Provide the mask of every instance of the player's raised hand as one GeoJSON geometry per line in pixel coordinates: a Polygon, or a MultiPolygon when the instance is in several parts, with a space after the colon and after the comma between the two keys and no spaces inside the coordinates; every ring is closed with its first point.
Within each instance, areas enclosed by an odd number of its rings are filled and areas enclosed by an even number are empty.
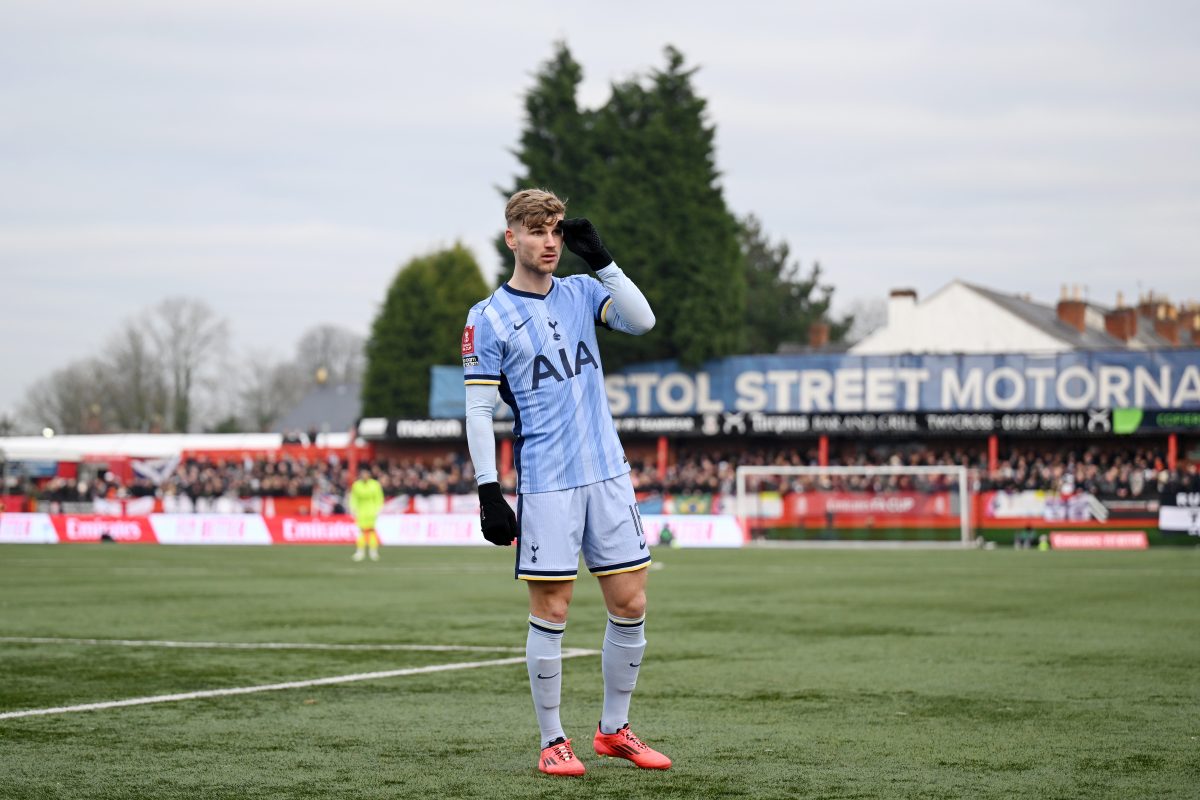
{"type": "Polygon", "coordinates": [[[563,234],[564,243],[569,250],[583,259],[593,271],[601,269],[613,263],[613,258],[605,247],[595,226],[586,218],[562,219],[561,226],[563,234]]]}
{"type": "Polygon", "coordinates": [[[482,483],[478,488],[481,526],[484,538],[491,543],[500,546],[510,546],[519,533],[515,514],[504,497],[499,482],[482,483]]]}

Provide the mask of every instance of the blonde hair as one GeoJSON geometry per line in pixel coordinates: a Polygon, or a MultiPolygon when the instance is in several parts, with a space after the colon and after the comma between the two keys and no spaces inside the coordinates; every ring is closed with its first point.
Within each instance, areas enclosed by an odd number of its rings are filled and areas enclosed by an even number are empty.
{"type": "Polygon", "coordinates": [[[558,215],[565,214],[565,202],[548,190],[535,188],[518,191],[510,197],[505,209],[506,224],[511,226],[518,221],[527,228],[551,223],[558,215]]]}

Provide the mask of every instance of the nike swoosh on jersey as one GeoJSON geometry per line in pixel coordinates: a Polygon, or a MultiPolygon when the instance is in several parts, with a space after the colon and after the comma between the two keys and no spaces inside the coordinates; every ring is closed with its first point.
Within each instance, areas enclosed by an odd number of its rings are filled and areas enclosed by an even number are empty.
{"type": "Polygon", "coordinates": [[[513,330],[519,330],[527,323],[532,319],[532,317],[526,319],[515,325],[514,324],[513,330]]]}

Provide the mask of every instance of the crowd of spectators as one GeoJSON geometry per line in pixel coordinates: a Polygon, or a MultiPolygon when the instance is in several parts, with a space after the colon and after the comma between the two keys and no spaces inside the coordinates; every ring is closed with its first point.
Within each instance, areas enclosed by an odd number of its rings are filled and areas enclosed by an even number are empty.
{"type": "MultiPolygon", "coordinates": [[[[348,464],[335,458],[310,461],[288,457],[275,460],[251,459],[229,462],[189,461],[181,463],[162,485],[163,494],[188,495],[192,500],[225,496],[252,497],[307,497],[317,494],[345,494],[355,477],[348,464]]],[[[472,491],[475,484],[469,462],[457,454],[440,458],[411,460],[381,459],[370,465],[386,496],[450,494],[472,491]]]]}
{"type": "MultiPolygon", "coordinates": [[[[89,480],[55,477],[44,482],[33,494],[41,500],[60,504],[67,503],[87,503],[97,498],[118,497],[138,498],[158,495],[158,488],[153,481],[142,477],[135,477],[132,481],[122,482],[110,472],[95,475],[89,480]]],[[[22,494],[26,486],[18,482],[9,488],[9,493],[22,494]]]]}
{"type": "MultiPolygon", "coordinates": [[[[674,464],[669,466],[664,477],[660,479],[655,462],[643,461],[633,463],[632,477],[637,490],[669,494],[730,494],[736,492],[736,470],[738,466],[795,467],[817,467],[820,461],[817,449],[777,448],[762,448],[736,452],[697,451],[681,453],[674,464]]],[[[936,489],[949,487],[956,479],[950,474],[931,476],[895,475],[824,476],[818,477],[780,475],[754,476],[746,482],[750,491],[811,491],[817,488],[877,492],[897,490],[936,489]]],[[[843,452],[830,454],[830,465],[845,467],[908,466],[944,466],[965,465],[971,468],[987,467],[976,456],[964,450],[946,451],[920,449],[877,453],[843,452]]]]}
{"type": "MultiPolygon", "coordinates": [[[[968,466],[976,490],[1018,491],[1022,490],[1087,491],[1103,498],[1139,498],[1152,496],[1168,485],[1197,486],[1200,481],[1194,466],[1173,473],[1166,468],[1163,453],[1146,449],[1056,448],[1020,448],[1001,453],[996,470],[988,470],[986,452],[972,448],[897,448],[830,452],[832,466],[968,466]]],[[[266,498],[344,495],[354,478],[348,464],[335,458],[304,459],[287,456],[275,459],[187,460],[177,463],[157,482],[141,475],[123,483],[109,471],[84,480],[52,478],[32,492],[37,499],[60,503],[88,502],[96,498],[187,497],[193,502],[223,497],[266,498]]],[[[818,466],[818,451],[793,447],[757,448],[734,452],[693,447],[680,450],[661,477],[654,459],[633,459],[631,479],[639,492],[679,495],[735,493],[737,466],[818,466]]],[[[464,452],[423,459],[383,458],[370,464],[386,496],[472,494],[475,487],[472,465],[464,452]]],[[[747,485],[751,490],[806,491],[825,489],[877,492],[953,488],[958,478],[950,474],[933,476],[893,475],[799,477],[778,475],[755,478],[747,485]]],[[[512,491],[514,475],[508,474],[506,488],[512,491]]]]}
{"type": "Polygon", "coordinates": [[[1039,452],[1032,450],[1015,451],[1004,455],[996,469],[986,475],[983,488],[1004,491],[1016,491],[1032,489],[1056,489],[1066,493],[1081,490],[1102,498],[1137,498],[1156,494],[1167,485],[1185,478],[1183,472],[1177,475],[1168,470],[1163,455],[1147,449],[1105,451],[1094,447],[1083,451],[1053,452],[1039,452]]]}
{"type": "MultiPolygon", "coordinates": [[[[1167,470],[1164,454],[1148,449],[1108,449],[1090,448],[1019,448],[1001,454],[995,469],[989,471],[986,450],[963,448],[916,448],[897,450],[850,451],[830,454],[830,465],[860,467],[967,466],[975,491],[1045,490],[1066,493],[1085,491],[1102,498],[1139,498],[1153,496],[1169,485],[1195,486],[1199,479],[1194,469],[1167,470]]],[[[736,469],[738,465],[818,467],[819,459],[816,449],[776,448],[721,453],[700,450],[681,454],[660,479],[655,462],[644,460],[633,462],[632,478],[639,491],[679,494],[732,493],[736,491],[736,469]]],[[[953,474],[921,475],[786,476],[780,475],[752,477],[746,482],[749,490],[806,491],[821,489],[879,492],[953,488],[958,479],[953,474]]]]}

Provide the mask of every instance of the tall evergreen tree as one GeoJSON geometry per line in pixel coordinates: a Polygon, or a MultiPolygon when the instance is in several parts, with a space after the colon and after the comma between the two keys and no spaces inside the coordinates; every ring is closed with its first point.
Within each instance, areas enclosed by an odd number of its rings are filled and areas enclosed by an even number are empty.
{"type": "MultiPolygon", "coordinates": [[[[706,119],[706,101],[695,93],[695,68],[686,66],[684,56],[671,46],[665,49],[666,67],[647,76],[615,84],[607,103],[593,111],[580,108],[576,96],[584,74],[564,43],[556,44],[553,56],[542,65],[525,100],[525,126],[516,155],[525,169],[511,190],[542,185],[569,200],[568,215],[589,217],[598,226],[609,249],[647,295],[658,318],[655,330],[645,337],[605,337],[604,360],[609,369],[653,359],[678,358],[688,365],[737,352],[773,352],[784,342],[806,342],[811,322],[829,323],[831,342],[843,340],[852,320],[829,317],[833,287],[822,283],[819,264],[806,273],[801,264],[791,262],[787,243],[772,243],[753,214],[740,222],[725,205],[714,150],[715,129],[706,119]]],[[[501,237],[496,244],[501,257],[500,282],[511,277],[512,257],[501,237]]],[[[560,276],[587,270],[583,263],[567,252],[559,269],[560,276]]]]}
{"type": "Polygon", "coordinates": [[[598,112],[594,139],[601,152],[598,186],[599,205],[606,210],[600,226],[618,263],[624,264],[647,295],[659,319],[655,331],[644,338],[617,337],[605,346],[605,362],[611,366],[673,356],[690,365],[741,350],[741,312],[745,286],[735,218],[726,206],[716,166],[714,147],[715,128],[706,122],[706,101],[695,93],[692,80],[696,70],[685,66],[683,54],[669,46],[665,51],[666,69],[653,72],[647,85],[636,80],[614,85],[611,100],[598,112]]]}
{"type": "Polygon", "coordinates": [[[363,383],[363,412],[364,416],[423,417],[429,413],[430,366],[458,363],[460,356],[460,342],[463,322],[468,308],[488,295],[489,291],[474,257],[462,244],[413,259],[401,269],[389,288],[384,304],[374,322],[366,347],[367,363],[363,383]]]}
{"type": "MultiPolygon", "coordinates": [[[[713,126],[706,121],[706,103],[693,89],[694,68],[685,67],[683,54],[668,46],[665,69],[613,86],[609,101],[597,111],[580,111],[575,95],[583,73],[561,42],[526,97],[526,127],[517,156],[526,170],[515,187],[544,186],[569,199],[569,216],[586,216],[595,222],[617,262],[626,268],[653,305],[658,321],[655,330],[645,337],[605,336],[604,362],[611,370],[632,362],[676,357],[691,365],[740,350],[745,277],[738,243],[738,222],[725,205],[715,161],[713,126]]],[[[512,254],[500,243],[502,260],[501,282],[511,276],[512,254]]],[[[559,274],[584,271],[584,265],[572,256],[565,256],[559,274]]]]}
{"type": "MultiPolygon", "coordinates": [[[[503,192],[505,198],[523,188],[547,188],[569,202],[571,216],[586,216],[589,200],[594,194],[592,180],[594,160],[591,132],[593,114],[580,110],[577,100],[577,90],[583,79],[582,67],[574,60],[565,43],[557,41],[553,56],[542,65],[535,77],[535,85],[525,96],[525,124],[519,148],[512,153],[523,163],[525,171],[511,188],[503,192]]],[[[495,241],[500,260],[497,285],[511,277],[514,265],[511,253],[500,234],[495,241]]],[[[586,273],[586,265],[571,253],[565,251],[557,275],[586,273]]]]}
{"type": "Polygon", "coordinates": [[[790,260],[790,249],[786,242],[771,243],[757,218],[752,213],[742,221],[739,232],[746,277],[746,298],[743,315],[746,351],[754,353],[773,353],[784,343],[807,343],[809,326],[816,321],[830,324],[830,342],[842,342],[853,322],[852,316],[834,320],[828,315],[834,287],[821,283],[821,267],[816,262],[806,276],[800,262],[790,260]]]}

